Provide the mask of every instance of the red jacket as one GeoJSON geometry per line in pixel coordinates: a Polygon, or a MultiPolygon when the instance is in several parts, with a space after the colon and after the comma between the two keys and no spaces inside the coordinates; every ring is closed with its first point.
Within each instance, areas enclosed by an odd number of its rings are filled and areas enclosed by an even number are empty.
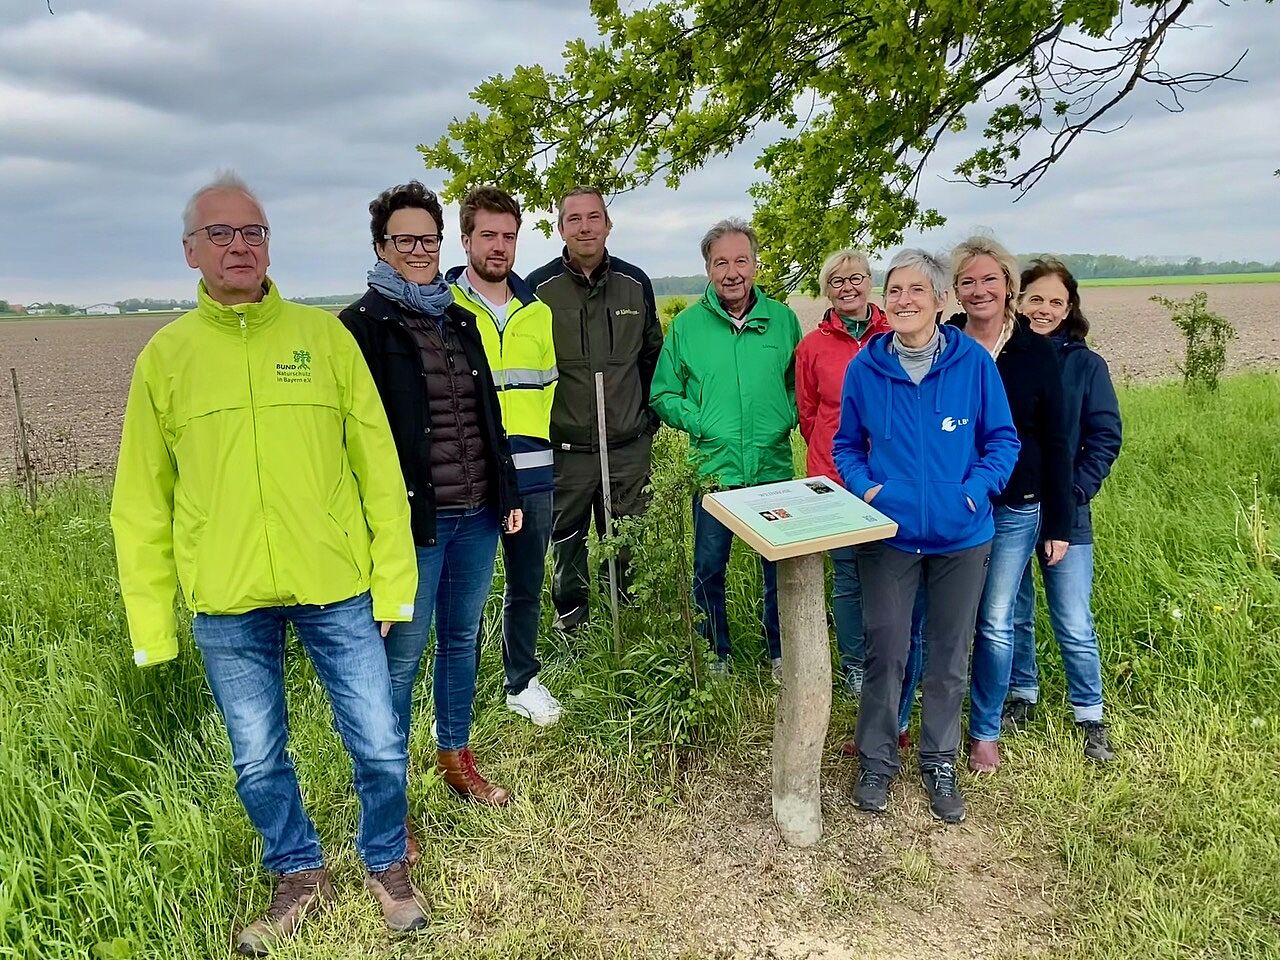
{"type": "Polygon", "coordinates": [[[808,476],[824,475],[838,482],[842,480],[832,459],[832,442],[838,427],[844,377],[848,364],[873,336],[892,331],[883,312],[876,304],[870,304],[871,322],[862,339],[854,339],[834,309],[829,309],[817,328],[805,336],[797,346],[795,358],[796,396],[800,430],[808,446],[807,471],[808,476]]]}

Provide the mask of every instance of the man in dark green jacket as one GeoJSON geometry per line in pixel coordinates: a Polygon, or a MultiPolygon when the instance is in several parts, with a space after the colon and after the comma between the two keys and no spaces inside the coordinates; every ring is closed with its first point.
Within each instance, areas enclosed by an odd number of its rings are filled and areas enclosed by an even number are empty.
{"type": "MultiPolygon", "coordinates": [[[[586,620],[589,608],[587,533],[594,516],[598,535],[602,533],[604,509],[599,445],[595,375],[603,372],[612,515],[617,518],[639,514],[647,507],[652,435],[659,424],[648,402],[653,373],[663,341],[650,279],[642,270],[608,253],[605,245],[612,225],[601,193],[592,187],[575,187],[560,202],[559,229],[565,244],[563,255],[531,273],[527,281],[535,293],[552,310],[554,343],[559,379],[549,422],[555,472],[552,599],[557,611],[556,628],[573,631],[586,620]]],[[[625,590],[628,556],[620,555],[621,581],[625,590]]]]}
{"type": "MultiPolygon", "coordinates": [[[[703,238],[701,248],[710,282],[702,298],[676,316],[666,336],[653,380],[650,402],[663,422],[688,434],[703,476],[716,477],[724,489],[792,479],[794,474],[790,436],[798,421],[794,385],[794,351],[802,335],[796,315],[789,307],[766,296],[754,283],[759,245],[752,227],[740,220],[728,219],[716,224],[703,238]]],[[[694,598],[704,615],[700,630],[718,653],[717,672],[726,673],[730,648],[725,602],[725,579],[733,533],[704,511],[699,498],[694,499],[694,598]]],[[[775,564],[764,560],[764,631],[776,678],[781,661],[775,564]]]]}

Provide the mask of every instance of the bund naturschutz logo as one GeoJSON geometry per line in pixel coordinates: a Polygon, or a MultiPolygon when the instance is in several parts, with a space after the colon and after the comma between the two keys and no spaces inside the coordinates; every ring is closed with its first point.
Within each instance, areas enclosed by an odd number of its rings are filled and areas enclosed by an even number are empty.
{"type": "Polygon", "coordinates": [[[311,368],[311,354],[305,349],[293,350],[292,363],[280,362],[276,363],[277,383],[310,383],[312,379],[311,368]]]}

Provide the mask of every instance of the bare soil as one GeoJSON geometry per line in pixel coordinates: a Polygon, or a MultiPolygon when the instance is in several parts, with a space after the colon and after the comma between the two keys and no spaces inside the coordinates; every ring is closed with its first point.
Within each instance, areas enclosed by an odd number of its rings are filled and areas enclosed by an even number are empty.
{"type": "MultiPolygon", "coordinates": [[[[0,475],[12,474],[16,424],[8,367],[17,368],[27,417],[33,428],[39,468],[46,474],[75,469],[106,471],[113,465],[133,361],[152,334],[174,315],[153,315],[83,320],[61,319],[0,322],[0,395],[0,441],[6,449],[0,457],[0,475]]],[[[1116,382],[1142,382],[1176,377],[1183,341],[1162,307],[1148,301],[1153,293],[1176,298],[1190,295],[1194,286],[1085,288],[1085,309],[1093,324],[1092,343],[1108,359],[1116,382]]],[[[1280,367],[1280,283],[1207,286],[1210,308],[1227,316],[1240,334],[1228,347],[1228,369],[1232,372],[1280,367]]],[[[797,297],[793,303],[806,329],[811,329],[823,315],[823,302],[797,297]]]]}
{"type": "Polygon", "coordinates": [[[768,759],[762,756],[758,767],[699,777],[695,795],[682,809],[683,823],[665,825],[660,841],[640,833],[618,843],[613,863],[605,864],[587,888],[588,924],[610,939],[659,941],[666,955],[781,960],[846,960],[872,956],[889,960],[1037,957],[1057,947],[1051,856],[1004,842],[993,830],[998,818],[981,814],[982,800],[967,824],[948,828],[930,818],[920,785],[905,772],[893,788],[890,814],[879,817],[855,812],[848,797],[852,761],[828,763],[823,780],[825,835],[819,844],[806,850],[783,846],[771,821],[768,759]]]}

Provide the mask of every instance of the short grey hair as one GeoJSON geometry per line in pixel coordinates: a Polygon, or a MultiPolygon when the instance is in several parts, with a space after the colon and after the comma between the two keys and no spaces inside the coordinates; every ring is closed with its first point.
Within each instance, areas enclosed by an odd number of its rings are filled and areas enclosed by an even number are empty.
{"type": "Polygon", "coordinates": [[[198,203],[206,195],[216,192],[238,192],[253,202],[262,214],[264,225],[267,225],[265,210],[260,200],[248,185],[233,169],[221,169],[216,171],[213,178],[195,191],[191,196],[183,210],[183,238],[200,226],[196,221],[198,203]]]}
{"type": "Polygon", "coordinates": [[[819,272],[819,282],[820,288],[825,289],[828,283],[838,266],[847,261],[860,265],[869,278],[872,274],[868,254],[864,251],[852,248],[843,248],[831,253],[824,261],[819,272]]]}
{"type": "Polygon", "coordinates": [[[705,265],[709,265],[709,256],[712,245],[723,236],[736,233],[746,236],[749,242],[753,260],[758,259],[759,245],[757,235],[749,223],[739,218],[726,218],[713,225],[702,238],[700,246],[705,265]]]}
{"type": "Polygon", "coordinates": [[[897,253],[891,260],[884,277],[883,286],[887,290],[893,271],[902,268],[914,268],[920,270],[929,281],[936,300],[945,300],[950,288],[949,273],[941,258],[922,249],[916,248],[905,248],[897,253]]]}
{"type": "Polygon", "coordinates": [[[560,199],[558,203],[558,217],[557,226],[562,228],[567,200],[576,196],[594,196],[600,201],[604,214],[606,225],[612,226],[607,202],[603,193],[600,189],[589,185],[576,185],[566,192],[560,199]]]}

